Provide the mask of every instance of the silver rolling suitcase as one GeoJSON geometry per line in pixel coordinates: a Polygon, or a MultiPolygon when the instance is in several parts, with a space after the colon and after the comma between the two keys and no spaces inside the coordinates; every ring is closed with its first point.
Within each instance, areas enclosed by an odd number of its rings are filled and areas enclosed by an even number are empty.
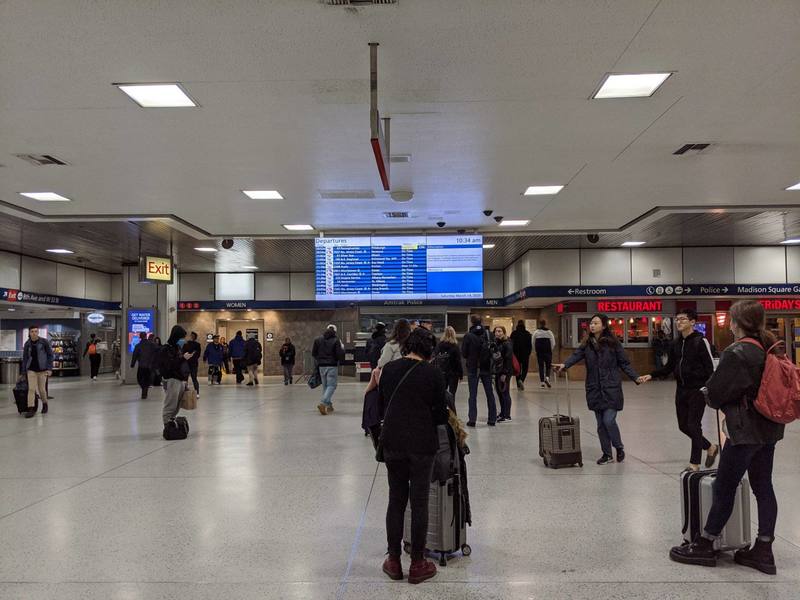
{"type": "MultiPolygon", "coordinates": [[[[562,467],[583,466],[580,436],[580,421],[578,417],[573,417],[571,411],[571,399],[569,389],[569,379],[566,371],[564,371],[565,379],[564,387],[567,405],[567,415],[560,414],[559,396],[560,392],[557,385],[556,394],[556,414],[550,417],[545,417],[539,420],[539,454],[546,467],[557,469],[562,467]]],[[[553,381],[557,383],[558,379],[557,374],[554,375],[553,381]]]]}

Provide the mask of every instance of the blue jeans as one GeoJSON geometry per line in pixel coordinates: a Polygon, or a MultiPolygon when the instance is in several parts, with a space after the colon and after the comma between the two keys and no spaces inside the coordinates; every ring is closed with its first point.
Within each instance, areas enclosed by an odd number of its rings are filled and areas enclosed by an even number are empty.
{"type": "Polygon", "coordinates": [[[733,445],[728,441],[722,451],[716,479],[713,483],[713,500],[705,527],[705,534],[712,537],[719,536],[730,517],[733,511],[738,486],[746,471],[758,506],[758,537],[774,538],[778,507],[772,482],[772,478],[775,444],[760,445],[756,444],[733,445]]]}
{"type": "Polygon", "coordinates": [[[612,409],[606,409],[604,410],[596,410],[595,413],[598,427],[597,428],[603,453],[612,457],[612,446],[620,451],[624,449],[620,431],[616,419],[618,410],[612,409]]]}
{"type": "Polygon", "coordinates": [[[332,366],[324,366],[319,367],[323,389],[322,404],[328,406],[332,406],[332,398],[338,384],[338,367],[332,366]]]}
{"type": "Polygon", "coordinates": [[[492,374],[483,372],[471,371],[468,374],[469,401],[468,418],[468,423],[475,423],[477,418],[477,400],[478,386],[479,380],[482,384],[487,398],[488,412],[488,423],[494,424],[497,419],[497,409],[493,389],[492,374]]]}

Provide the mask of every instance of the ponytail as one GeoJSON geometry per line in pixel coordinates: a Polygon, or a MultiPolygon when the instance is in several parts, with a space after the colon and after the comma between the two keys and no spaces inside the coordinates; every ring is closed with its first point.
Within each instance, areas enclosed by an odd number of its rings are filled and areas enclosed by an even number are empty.
{"type": "Polygon", "coordinates": [[[760,302],[753,300],[743,300],[735,303],[730,310],[732,322],[748,337],[753,338],[761,343],[765,351],[768,351],[778,340],[774,334],[766,329],[766,312],[763,306],[760,302]]]}

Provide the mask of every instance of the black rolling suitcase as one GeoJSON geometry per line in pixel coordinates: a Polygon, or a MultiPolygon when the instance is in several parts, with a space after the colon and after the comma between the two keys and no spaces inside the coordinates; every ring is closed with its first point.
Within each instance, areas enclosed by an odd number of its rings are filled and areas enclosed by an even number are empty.
{"type": "MultiPolygon", "coordinates": [[[[13,389],[13,395],[19,414],[26,412],[28,408],[27,404],[28,388],[27,380],[21,378],[17,383],[13,389]]],[[[35,396],[35,402],[34,406],[38,411],[39,399],[38,392],[35,396]]]]}
{"type": "MultiPolygon", "coordinates": [[[[561,392],[557,385],[556,394],[556,414],[550,417],[545,417],[539,420],[539,454],[546,467],[555,469],[563,467],[583,466],[580,436],[580,422],[578,417],[573,417],[571,413],[571,402],[568,377],[565,371],[565,378],[564,388],[567,402],[567,415],[560,414],[560,407],[558,398],[561,392]]],[[[558,379],[556,374],[552,380],[557,383],[558,379]]]]}

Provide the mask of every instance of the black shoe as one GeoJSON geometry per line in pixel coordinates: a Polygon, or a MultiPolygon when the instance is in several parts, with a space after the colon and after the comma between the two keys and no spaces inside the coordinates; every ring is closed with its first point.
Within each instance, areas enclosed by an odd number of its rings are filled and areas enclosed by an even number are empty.
{"type": "Polygon", "coordinates": [[[254,385],[253,382],[249,382],[245,385],[249,386],[253,386],[254,385]]]}
{"type": "Polygon", "coordinates": [[[476,427],[476,423],[474,422],[468,422],[465,424],[469,427],[474,428],[476,427]]]}
{"type": "Polygon", "coordinates": [[[284,381],[284,385],[287,386],[289,385],[289,382],[288,381],[284,381]]]}
{"type": "Polygon", "coordinates": [[[487,425],[491,427],[494,427],[496,424],[496,422],[487,422],[487,425]]]}
{"type": "Polygon", "coordinates": [[[34,407],[32,408],[28,408],[26,412],[24,414],[25,418],[30,418],[34,417],[37,411],[38,410],[34,407]]]}
{"type": "Polygon", "coordinates": [[[613,462],[613,456],[605,454],[603,454],[600,459],[596,460],[598,465],[603,465],[608,464],[613,462]]]}
{"type": "Polygon", "coordinates": [[[41,413],[44,414],[48,413],[48,404],[47,402],[43,402],[42,406],[41,413]]]}
{"type": "Polygon", "coordinates": [[[548,387],[546,388],[551,388],[552,386],[550,382],[549,378],[546,378],[544,383],[548,387]]]}
{"type": "Polygon", "coordinates": [[[507,419],[505,417],[501,417],[497,419],[496,423],[502,423],[506,421],[507,419]]]}
{"type": "Polygon", "coordinates": [[[624,462],[626,456],[624,450],[625,449],[617,449],[617,462],[620,463],[624,462]]]}
{"type": "Polygon", "coordinates": [[[671,560],[684,564],[712,567],[717,566],[717,553],[713,547],[713,542],[702,536],[698,536],[694,543],[673,547],[670,551],[669,555],[671,560]]]}
{"type": "Polygon", "coordinates": [[[773,575],[777,573],[771,542],[765,542],[760,540],[756,540],[755,544],[750,548],[737,551],[734,555],[735,562],[741,565],[753,568],[766,574],[773,575]]]}
{"type": "Polygon", "coordinates": [[[258,379],[256,378],[254,379],[255,385],[258,385],[259,383],[258,379]]]}

